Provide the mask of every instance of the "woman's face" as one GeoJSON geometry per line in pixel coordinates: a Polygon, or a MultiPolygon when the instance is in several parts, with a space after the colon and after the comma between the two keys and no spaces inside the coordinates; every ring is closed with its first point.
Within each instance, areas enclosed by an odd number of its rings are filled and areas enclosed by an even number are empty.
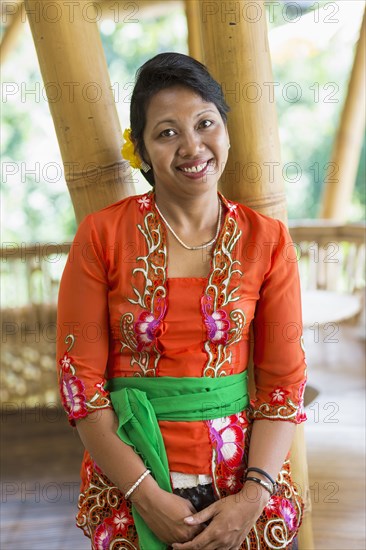
{"type": "Polygon", "coordinates": [[[215,104],[206,102],[189,88],[177,86],[162,90],[153,96],[148,105],[146,115],[146,124],[143,136],[146,150],[145,160],[152,166],[154,173],[156,188],[163,189],[176,195],[193,196],[217,187],[217,183],[224,169],[227,160],[229,140],[227,129],[215,104]]]}

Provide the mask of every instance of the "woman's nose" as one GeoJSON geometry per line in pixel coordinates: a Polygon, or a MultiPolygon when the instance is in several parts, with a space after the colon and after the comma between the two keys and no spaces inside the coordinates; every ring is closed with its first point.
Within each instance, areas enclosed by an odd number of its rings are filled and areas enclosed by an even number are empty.
{"type": "Polygon", "coordinates": [[[194,156],[201,152],[202,148],[202,141],[200,136],[196,133],[186,133],[181,135],[179,146],[179,151],[180,156],[185,157],[189,156],[194,156]]]}

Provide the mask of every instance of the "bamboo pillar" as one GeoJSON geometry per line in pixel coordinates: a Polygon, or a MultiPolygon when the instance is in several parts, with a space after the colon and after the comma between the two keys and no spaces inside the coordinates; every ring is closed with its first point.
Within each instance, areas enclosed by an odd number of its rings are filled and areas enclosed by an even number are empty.
{"type": "Polygon", "coordinates": [[[0,58],[0,65],[3,65],[11,51],[15,46],[22,27],[22,15],[25,15],[24,5],[22,0],[18,0],[2,6],[2,20],[7,22],[3,37],[1,41],[0,58]],[[6,21],[9,17],[9,22],[6,21]]]}
{"type": "Polygon", "coordinates": [[[188,34],[188,41],[189,55],[197,60],[201,62],[203,61],[203,53],[202,38],[200,20],[200,9],[199,0],[185,0],[185,8],[187,20],[188,34]]]}
{"type": "Polygon", "coordinates": [[[204,55],[204,61],[214,76],[222,85],[225,96],[231,108],[229,116],[228,130],[231,137],[231,147],[228,162],[220,184],[223,193],[232,199],[243,203],[265,214],[285,221],[287,216],[285,192],[283,183],[277,117],[274,99],[273,79],[267,32],[265,9],[262,1],[248,2],[242,0],[235,2],[200,2],[200,17],[204,55]]]}
{"type": "MultiPolygon", "coordinates": [[[[228,128],[231,139],[231,147],[228,163],[220,183],[220,188],[228,198],[243,203],[260,212],[287,222],[287,214],[284,182],[283,182],[277,117],[272,84],[273,80],[265,9],[262,0],[248,3],[241,0],[236,2],[201,2],[199,15],[202,35],[204,62],[218,82],[222,84],[223,90],[231,109],[229,116],[228,128]]],[[[299,548],[309,550],[313,547],[306,451],[303,428],[300,424],[297,428],[291,451],[291,460],[294,480],[304,498],[306,511],[299,534],[299,548]]],[[[253,388],[253,373],[251,368],[251,384],[249,388],[253,388]]]]}
{"type": "Polygon", "coordinates": [[[83,3],[77,2],[72,3],[59,0],[36,2],[24,0],[36,49],[45,88],[63,160],[66,179],[78,224],[87,214],[135,193],[128,162],[121,158],[120,150],[123,140],[103,49],[96,21],[95,6],[91,2],[85,12],[83,3]]]}
{"type": "Polygon", "coordinates": [[[341,223],[347,221],[347,208],[351,201],[358,168],[364,138],[365,120],[365,53],[366,45],[365,41],[366,13],[365,9],[360,31],[360,37],[357,44],[353,66],[349,82],[347,94],[328,170],[326,174],[325,185],[320,214],[321,218],[334,219],[341,223]]]}

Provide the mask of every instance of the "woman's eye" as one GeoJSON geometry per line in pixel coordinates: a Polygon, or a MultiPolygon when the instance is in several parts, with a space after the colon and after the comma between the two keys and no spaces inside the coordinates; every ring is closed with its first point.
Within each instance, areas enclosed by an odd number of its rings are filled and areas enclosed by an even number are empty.
{"type": "Polygon", "coordinates": [[[210,120],[206,119],[204,120],[199,124],[201,125],[205,125],[203,126],[207,128],[209,127],[214,123],[210,120]]]}
{"type": "Polygon", "coordinates": [[[171,129],[167,129],[163,131],[162,131],[160,135],[160,136],[165,137],[171,137],[174,133],[175,132],[171,129]],[[171,132],[171,134],[168,133],[171,132]]]}
{"type": "MultiPolygon", "coordinates": [[[[212,120],[204,119],[206,120],[202,120],[198,125],[198,128],[207,128],[211,127],[214,123],[212,120]]],[[[159,137],[171,137],[175,135],[176,133],[174,130],[170,129],[166,129],[159,134],[159,137]]]]}

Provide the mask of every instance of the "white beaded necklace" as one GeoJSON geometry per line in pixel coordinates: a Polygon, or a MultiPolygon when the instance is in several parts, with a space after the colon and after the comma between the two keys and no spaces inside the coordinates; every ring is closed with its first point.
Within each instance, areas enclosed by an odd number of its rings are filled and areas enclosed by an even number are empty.
{"type": "Polygon", "coordinates": [[[163,215],[155,202],[155,205],[157,210],[167,226],[170,230],[174,236],[183,247],[189,250],[197,250],[202,249],[209,246],[215,242],[218,236],[220,229],[221,224],[222,206],[220,199],[219,202],[219,211],[218,222],[215,237],[211,240],[208,242],[198,246],[189,246],[184,243],[183,242],[177,235],[163,215]]]}

